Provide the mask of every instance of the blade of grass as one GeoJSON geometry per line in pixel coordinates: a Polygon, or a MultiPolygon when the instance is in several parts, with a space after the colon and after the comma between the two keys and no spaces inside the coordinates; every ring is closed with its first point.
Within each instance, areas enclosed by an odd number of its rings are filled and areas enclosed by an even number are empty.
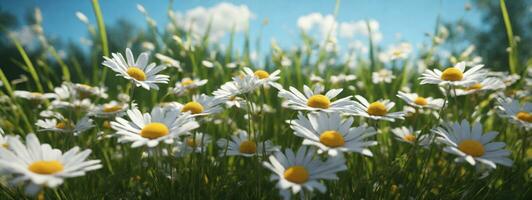
{"type": "Polygon", "coordinates": [[[70,72],[67,65],[66,65],[62,59],[59,55],[54,47],[50,46],[49,50],[52,56],[56,59],[60,66],[62,71],[63,77],[61,78],[65,81],[69,81],[70,83],[71,79],[70,76],[70,72]]]}
{"type": "Polygon", "coordinates": [[[14,94],[11,86],[10,83],[4,73],[2,69],[0,67],[0,78],[3,83],[4,87],[11,98],[14,98],[14,94]]]}
{"type": "MultiPolygon", "coordinates": [[[[92,4],[95,16],[96,16],[98,28],[100,34],[100,38],[102,47],[102,52],[104,56],[109,56],[109,52],[108,45],[106,30],[102,14],[98,0],[92,0],[92,4]]],[[[104,67],[102,71],[101,78],[101,80],[100,80],[102,84],[105,82],[107,70],[107,67],[104,67]]]]}
{"type": "Polygon", "coordinates": [[[27,67],[29,72],[33,79],[39,92],[44,92],[43,88],[40,82],[39,76],[38,76],[34,66],[28,56],[26,52],[16,37],[12,36],[11,38],[17,49],[21,55],[27,67]]]}
{"type": "Polygon", "coordinates": [[[517,66],[518,68],[518,65],[517,44],[515,42],[511,23],[509,15],[506,7],[505,0],[500,0],[500,6],[502,14],[508,39],[508,41],[510,49],[509,56],[509,61],[510,71],[513,75],[514,74],[518,72],[517,66]]]}

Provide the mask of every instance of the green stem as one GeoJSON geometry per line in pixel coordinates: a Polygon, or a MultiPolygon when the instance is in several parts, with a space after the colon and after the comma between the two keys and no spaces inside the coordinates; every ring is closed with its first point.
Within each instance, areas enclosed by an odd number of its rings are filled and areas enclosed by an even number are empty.
{"type": "Polygon", "coordinates": [[[517,45],[514,39],[514,37],[511,23],[509,15],[506,7],[505,0],[500,0],[500,6],[504,22],[508,40],[509,45],[510,49],[509,56],[509,60],[510,72],[513,74],[517,73],[518,62],[517,45]]]}
{"type": "MultiPolygon", "coordinates": [[[[96,16],[98,28],[100,35],[103,56],[109,56],[109,51],[107,37],[105,26],[102,14],[98,0],[92,0],[92,4],[95,16],[96,16]]],[[[101,79],[101,83],[104,83],[106,78],[107,69],[106,67],[102,69],[101,79]]]]}
{"type": "Polygon", "coordinates": [[[40,82],[39,76],[38,76],[34,66],[28,56],[24,49],[16,37],[11,37],[11,38],[15,45],[17,49],[21,55],[35,83],[38,91],[42,93],[43,92],[44,92],[43,88],[40,82]]]}

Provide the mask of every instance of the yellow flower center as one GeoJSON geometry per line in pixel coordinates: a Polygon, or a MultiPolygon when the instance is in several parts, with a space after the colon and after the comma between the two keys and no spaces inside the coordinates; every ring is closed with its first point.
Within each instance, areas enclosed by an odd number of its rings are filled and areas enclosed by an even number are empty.
{"type": "Polygon", "coordinates": [[[521,111],[516,114],[516,118],[518,118],[520,120],[530,123],[532,123],[532,114],[529,113],[525,111],[521,111]]]}
{"type": "Polygon", "coordinates": [[[39,98],[40,97],[44,95],[41,93],[35,92],[31,92],[30,95],[35,98],[39,98]]]}
{"type": "Polygon", "coordinates": [[[56,128],[60,129],[64,129],[68,127],[69,125],[69,123],[67,122],[58,122],[55,127],[56,128]]]}
{"type": "Polygon", "coordinates": [[[403,52],[399,50],[394,50],[392,53],[392,55],[397,57],[401,56],[401,55],[403,52]]]}
{"type": "Polygon", "coordinates": [[[485,154],[484,146],[478,141],[476,140],[464,140],[458,145],[458,149],[463,152],[474,157],[479,157],[485,154]]]}
{"type": "Polygon", "coordinates": [[[417,137],[412,134],[405,134],[403,138],[405,141],[411,142],[415,142],[416,138],[417,137]]]}
{"type": "Polygon", "coordinates": [[[320,142],[325,145],[333,148],[343,146],[345,143],[343,136],[338,132],[334,130],[327,130],[329,131],[324,131],[320,136],[320,142]]]}
{"type": "Polygon", "coordinates": [[[28,169],[33,172],[38,174],[47,175],[54,174],[63,171],[64,167],[63,167],[62,163],[56,160],[46,161],[44,161],[40,160],[42,161],[38,161],[31,163],[28,167],[28,169]]]}
{"type": "Polygon", "coordinates": [[[415,104],[422,106],[424,106],[428,104],[428,100],[427,102],[426,98],[422,97],[416,97],[416,99],[414,101],[415,104]]]}
{"type": "Polygon", "coordinates": [[[242,141],[240,144],[239,149],[240,153],[251,154],[257,153],[256,152],[256,144],[254,142],[250,141],[242,141]]]}
{"type": "Polygon", "coordinates": [[[260,79],[264,79],[269,77],[269,73],[263,70],[258,70],[254,72],[254,75],[260,79]]]}
{"type": "Polygon", "coordinates": [[[191,147],[194,148],[199,146],[198,141],[197,143],[196,139],[192,138],[188,138],[186,141],[186,144],[191,147]]]}
{"type": "Polygon", "coordinates": [[[143,70],[139,69],[141,68],[133,67],[129,67],[127,70],[127,74],[135,79],[139,81],[143,81],[146,80],[146,75],[143,70]]]}
{"type": "Polygon", "coordinates": [[[320,108],[325,109],[329,108],[331,103],[328,97],[327,97],[323,95],[314,95],[310,97],[307,102],[307,105],[314,108],[320,108]]]}
{"type": "Polygon", "coordinates": [[[466,91],[473,90],[478,90],[482,88],[483,87],[482,84],[478,83],[474,84],[465,89],[466,91]]]}
{"type": "Polygon", "coordinates": [[[103,111],[103,112],[110,113],[110,112],[114,112],[118,111],[122,109],[122,106],[120,105],[112,105],[106,104],[105,106],[104,104],[103,111]]]}
{"type": "Polygon", "coordinates": [[[441,80],[442,79],[446,81],[459,81],[463,79],[463,73],[457,68],[455,67],[451,67],[444,70],[441,76],[441,80]]]}
{"type": "Polygon", "coordinates": [[[110,122],[111,121],[106,120],[105,122],[104,120],[102,127],[103,125],[103,128],[107,129],[111,129],[112,128],[110,122]]]}
{"type": "Polygon", "coordinates": [[[146,125],[141,131],[140,135],[145,138],[151,139],[155,139],[160,137],[168,135],[169,131],[168,127],[165,124],[157,122],[153,122],[146,125]]]}
{"type": "Polygon", "coordinates": [[[198,114],[203,112],[204,111],[204,107],[199,103],[194,101],[190,102],[187,102],[189,103],[185,104],[181,111],[183,112],[187,112],[189,111],[193,114],[198,114]]]}
{"type": "Polygon", "coordinates": [[[9,144],[8,143],[4,143],[3,145],[2,143],[2,147],[6,149],[9,148],[9,144]]]}
{"type": "Polygon", "coordinates": [[[92,89],[92,86],[85,84],[78,84],[78,86],[86,90],[88,90],[92,89]]]}
{"type": "Polygon", "coordinates": [[[185,85],[185,87],[190,85],[194,83],[194,81],[192,79],[186,78],[182,80],[181,83],[184,87],[185,85]]]}
{"type": "Polygon", "coordinates": [[[384,104],[380,102],[374,102],[369,105],[367,110],[368,114],[378,116],[383,116],[387,114],[387,110],[384,104]]]}
{"type": "Polygon", "coordinates": [[[309,173],[304,166],[292,166],[285,170],[284,174],[284,178],[289,181],[294,183],[301,184],[307,182],[309,178],[309,173]]]}

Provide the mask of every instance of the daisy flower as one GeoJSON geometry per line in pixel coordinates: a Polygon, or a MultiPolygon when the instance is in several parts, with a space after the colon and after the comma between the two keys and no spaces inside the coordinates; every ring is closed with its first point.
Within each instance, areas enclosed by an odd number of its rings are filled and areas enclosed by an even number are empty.
{"type": "Polygon", "coordinates": [[[331,156],[336,156],[342,152],[357,152],[367,156],[373,156],[372,152],[367,148],[371,146],[377,145],[377,141],[366,140],[367,138],[376,134],[376,130],[373,128],[365,125],[351,128],[353,121],[351,117],[345,120],[342,119],[339,113],[330,113],[320,112],[318,113],[308,113],[306,118],[304,114],[300,113],[299,112],[298,119],[290,121],[290,125],[293,130],[295,135],[304,138],[303,145],[311,145],[319,148],[318,153],[326,152],[331,156]]]}
{"type": "Polygon", "coordinates": [[[504,89],[506,87],[504,83],[499,79],[497,78],[490,77],[488,78],[482,79],[482,80],[476,83],[464,88],[456,88],[455,90],[451,90],[450,92],[454,97],[454,95],[459,96],[467,95],[483,91],[494,90],[504,89]]]}
{"type": "Polygon", "coordinates": [[[298,110],[313,111],[336,112],[340,112],[345,111],[354,104],[354,101],[350,100],[351,97],[347,97],[336,100],[337,101],[330,101],[341,93],[343,89],[332,89],[328,91],[325,95],[319,94],[323,91],[323,87],[319,86],[315,87],[314,91],[309,88],[308,86],[304,85],[304,94],[300,92],[296,89],[294,87],[290,87],[289,91],[280,88],[278,96],[283,98],[287,100],[287,106],[292,109],[298,110]]]}
{"type": "Polygon", "coordinates": [[[74,98],[75,98],[77,94],[71,83],[67,82],[63,82],[60,87],[58,87],[54,88],[55,101],[69,101],[74,98]]]}
{"type": "Polygon", "coordinates": [[[33,92],[17,90],[14,92],[15,97],[26,99],[32,102],[36,103],[40,103],[44,101],[55,97],[55,94],[53,93],[45,93],[33,92]]]}
{"type": "Polygon", "coordinates": [[[68,110],[73,109],[79,111],[85,111],[89,110],[94,106],[90,99],[86,98],[87,99],[75,99],[71,101],[54,100],[51,104],[52,108],[57,109],[64,109],[68,110]]]}
{"type": "Polygon", "coordinates": [[[135,107],[127,111],[128,120],[118,116],[115,121],[111,122],[111,127],[116,131],[119,138],[119,142],[123,143],[128,142],[132,142],[132,147],[135,148],[145,145],[149,147],[155,147],[162,141],[168,143],[172,143],[177,136],[186,134],[187,132],[199,127],[198,123],[188,114],[179,112],[176,108],[169,111],[160,107],[154,107],[150,113],[142,113],[135,107]]]}
{"type": "Polygon", "coordinates": [[[96,96],[100,98],[104,98],[104,99],[108,98],[108,94],[106,93],[107,89],[104,87],[94,87],[86,84],[74,83],[76,84],[72,84],[73,89],[77,91],[77,94],[79,94],[80,98],[85,98],[91,96],[96,96]]]}
{"type": "Polygon", "coordinates": [[[273,152],[278,151],[278,146],[274,146],[269,140],[262,142],[258,142],[258,144],[250,139],[248,133],[245,131],[241,130],[235,135],[231,136],[231,141],[223,138],[218,140],[217,143],[218,147],[225,149],[220,152],[221,156],[225,155],[232,156],[241,156],[250,157],[256,155],[270,154],[273,152]]]}
{"type": "Polygon", "coordinates": [[[430,70],[426,70],[419,79],[421,79],[421,84],[437,84],[441,86],[451,85],[452,86],[461,86],[466,87],[472,84],[476,83],[480,80],[485,77],[486,73],[480,69],[485,65],[476,65],[466,71],[466,62],[458,62],[454,67],[450,67],[444,70],[443,72],[438,69],[430,70]]]}
{"type": "MultiPolygon", "coordinates": [[[[351,81],[356,80],[356,76],[354,75],[348,75],[341,73],[343,74],[333,75],[330,78],[330,82],[333,84],[338,84],[351,81]]],[[[311,76],[311,80],[312,82],[312,78],[311,76]]]]}
{"type": "Polygon", "coordinates": [[[499,78],[503,82],[506,87],[510,86],[517,82],[517,81],[521,79],[521,76],[517,74],[510,74],[507,72],[497,72],[489,71],[488,74],[488,76],[493,76],[491,77],[499,78]]]}
{"type": "Polygon", "coordinates": [[[498,113],[501,117],[509,119],[509,121],[515,124],[528,130],[532,128],[532,103],[528,103],[520,104],[519,101],[511,98],[500,97],[497,99],[499,104],[497,107],[498,113]]]}
{"type": "Polygon", "coordinates": [[[157,54],[156,52],[155,57],[160,60],[162,64],[168,67],[173,67],[177,69],[177,70],[181,72],[182,70],[181,65],[179,61],[172,58],[168,56],[158,53],[157,54]]]}
{"type": "Polygon", "coordinates": [[[317,190],[322,193],[326,192],[326,187],[320,180],[338,180],[336,173],[347,169],[343,156],[330,157],[324,161],[317,159],[313,159],[314,155],[314,151],[310,150],[306,147],[300,147],[298,151],[294,152],[290,149],[286,149],[284,153],[279,151],[269,157],[269,162],[263,162],[264,166],[273,172],[269,180],[277,181],[276,186],[281,190],[280,193],[285,199],[290,199],[292,194],[300,192],[300,197],[304,199],[304,193],[303,189],[311,192],[317,190]]]}
{"type": "Polygon", "coordinates": [[[391,131],[395,136],[397,140],[408,143],[413,144],[414,144],[419,141],[419,145],[423,146],[425,147],[429,145],[431,141],[430,137],[426,135],[419,136],[422,130],[414,131],[412,127],[405,127],[403,126],[401,127],[391,129],[391,131]]]}
{"type": "Polygon", "coordinates": [[[117,76],[121,76],[131,81],[138,87],[142,87],[149,91],[152,88],[156,90],[159,88],[156,84],[160,83],[165,84],[169,82],[169,76],[165,75],[158,75],[158,73],[166,68],[166,67],[162,65],[158,66],[154,63],[148,64],[148,52],[141,53],[136,62],[131,51],[128,47],[126,50],[126,58],[125,60],[121,53],[113,53],[112,58],[104,57],[105,61],[101,64],[108,67],[119,74],[117,76]]]}
{"type": "Polygon", "coordinates": [[[185,94],[186,92],[190,92],[193,91],[199,87],[204,85],[209,81],[205,79],[203,80],[197,79],[193,79],[186,77],[188,78],[183,78],[181,81],[176,83],[174,89],[173,87],[173,91],[176,95],[181,96],[185,94]]]}
{"type": "Polygon", "coordinates": [[[395,75],[393,75],[392,71],[386,69],[382,69],[380,70],[372,73],[372,82],[375,84],[382,83],[380,82],[390,83],[393,81],[391,80],[395,78],[395,75]]]}
{"type": "Polygon", "coordinates": [[[92,151],[88,149],[80,152],[80,147],[75,147],[64,153],[58,149],[54,149],[48,144],[41,144],[35,134],[27,134],[25,146],[18,138],[12,137],[9,142],[11,150],[0,148],[0,163],[6,172],[15,176],[11,181],[14,184],[29,182],[25,190],[26,194],[31,195],[35,195],[44,187],[54,188],[62,184],[65,178],[84,176],[86,172],[101,168],[100,160],[86,160],[92,151]]]}
{"type": "Polygon", "coordinates": [[[253,76],[257,77],[262,84],[266,84],[274,86],[276,88],[282,88],[282,86],[276,82],[274,82],[281,78],[280,77],[279,75],[281,71],[279,70],[277,70],[270,74],[270,73],[264,70],[258,70],[254,71],[251,69],[247,67],[245,67],[244,70],[245,75],[249,76],[253,76]]]}
{"type": "Polygon", "coordinates": [[[209,115],[221,112],[223,108],[219,105],[225,101],[226,100],[217,98],[203,94],[199,95],[195,95],[193,96],[193,100],[183,105],[183,104],[176,103],[175,105],[177,109],[181,110],[181,112],[188,112],[194,116],[200,116],[209,115]]]}
{"type": "Polygon", "coordinates": [[[492,131],[483,134],[482,125],[478,122],[470,125],[468,121],[464,120],[461,123],[457,122],[433,129],[432,131],[439,136],[438,140],[448,146],[443,149],[446,152],[460,156],[455,160],[458,162],[466,161],[472,165],[475,166],[478,162],[486,165],[494,169],[496,168],[496,164],[507,166],[512,166],[512,160],[506,157],[512,153],[510,151],[504,150],[505,144],[504,142],[491,142],[497,136],[498,132],[492,131]]]}
{"type": "Polygon", "coordinates": [[[206,60],[204,60],[201,62],[204,67],[209,68],[213,68],[214,67],[214,63],[210,61],[206,60]]]}
{"type": "Polygon", "coordinates": [[[42,119],[40,119],[34,124],[41,129],[38,130],[41,132],[48,131],[62,133],[73,133],[74,135],[78,135],[94,127],[93,120],[91,119],[87,116],[85,116],[76,123],[74,124],[68,120],[66,119],[59,119],[59,122],[56,118],[40,120],[42,119]]]}
{"type": "Polygon", "coordinates": [[[110,102],[102,105],[96,106],[90,111],[90,115],[97,117],[104,118],[112,118],[116,116],[120,116],[123,115],[128,108],[128,104],[121,103],[116,101],[112,101],[110,102]]]}
{"type": "Polygon", "coordinates": [[[404,112],[394,112],[390,113],[390,110],[394,107],[395,103],[388,100],[381,100],[370,103],[363,97],[359,95],[354,96],[359,101],[355,103],[355,105],[351,107],[348,113],[352,115],[365,117],[376,120],[385,120],[393,122],[396,119],[403,119],[404,112]]]}
{"type": "Polygon", "coordinates": [[[216,98],[221,99],[230,99],[242,94],[244,94],[252,92],[259,88],[262,84],[257,77],[253,76],[237,76],[232,78],[232,81],[227,82],[223,84],[220,88],[213,92],[213,94],[216,98]]]}
{"type": "Polygon", "coordinates": [[[0,148],[8,148],[9,146],[8,141],[8,137],[3,135],[5,134],[3,129],[1,127],[0,129],[0,148]]]}
{"type": "Polygon", "coordinates": [[[413,107],[422,109],[425,108],[433,109],[438,110],[444,105],[444,99],[439,98],[435,99],[431,97],[423,97],[415,93],[407,93],[399,91],[397,95],[397,97],[401,98],[403,100],[409,105],[413,107]]]}
{"type": "Polygon", "coordinates": [[[189,153],[196,152],[204,152],[209,144],[211,143],[211,139],[210,135],[199,132],[198,132],[193,135],[189,135],[184,138],[182,143],[180,142],[178,146],[177,157],[181,157],[189,153]]]}

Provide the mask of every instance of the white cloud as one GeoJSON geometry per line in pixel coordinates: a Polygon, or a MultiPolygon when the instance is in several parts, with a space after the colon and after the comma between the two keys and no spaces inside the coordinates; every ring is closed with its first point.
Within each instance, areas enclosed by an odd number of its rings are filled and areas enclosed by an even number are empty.
{"type": "Polygon", "coordinates": [[[230,32],[234,29],[235,32],[241,32],[247,30],[249,25],[249,21],[254,18],[254,14],[249,9],[246,5],[236,5],[229,3],[222,2],[212,7],[208,8],[200,6],[187,11],[185,13],[177,12],[175,13],[175,17],[177,25],[185,30],[190,30],[197,36],[204,35],[208,28],[210,22],[210,40],[216,41],[223,37],[226,33],[230,32]]]}
{"type": "Polygon", "coordinates": [[[337,36],[343,38],[348,39],[352,39],[358,36],[369,36],[368,23],[371,30],[373,40],[376,42],[380,42],[382,39],[382,34],[379,29],[379,25],[378,21],[372,19],[368,20],[362,20],[346,22],[340,22],[336,21],[332,15],[323,15],[320,13],[312,13],[298,18],[297,24],[300,29],[305,32],[310,33],[314,30],[318,31],[320,37],[325,38],[330,34],[331,38],[334,40],[337,36]]]}
{"type": "Polygon", "coordinates": [[[300,17],[297,22],[299,28],[306,32],[310,32],[315,28],[317,29],[321,37],[325,38],[330,34],[335,37],[336,33],[336,28],[338,24],[332,15],[325,15],[325,16],[320,13],[311,13],[311,14],[300,17]]]}

